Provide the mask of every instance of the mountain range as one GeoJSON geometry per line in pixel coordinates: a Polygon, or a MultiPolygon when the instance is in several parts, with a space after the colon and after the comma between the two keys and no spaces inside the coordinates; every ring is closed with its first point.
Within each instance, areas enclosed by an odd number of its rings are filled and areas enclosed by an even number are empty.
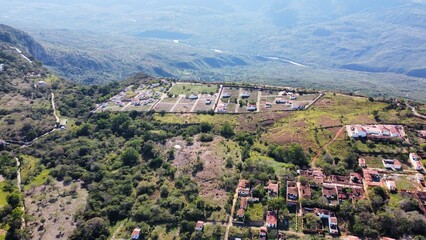
{"type": "Polygon", "coordinates": [[[67,78],[90,84],[117,80],[141,71],[158,76],[209,81],[251,81],[274,84],[296,85],[313,88],[334,89],[378,96],[395,96],[425,100],[425,95],[415,89],[425,89],[426,81],[426,18],[426,1],[380,0],[369,3],[359,0],[340,1],[334,0],[237,1],[221,0],[213,2],[189,0],[179,1],[108,1],[75,1],[60,4],[55,1],[42,0],[38,1],[0,1],[4,9],[0,17],[0,21],[17,27],[26,31],[43,46],[48,57],[42,55],[36,57],[67,78]]]}

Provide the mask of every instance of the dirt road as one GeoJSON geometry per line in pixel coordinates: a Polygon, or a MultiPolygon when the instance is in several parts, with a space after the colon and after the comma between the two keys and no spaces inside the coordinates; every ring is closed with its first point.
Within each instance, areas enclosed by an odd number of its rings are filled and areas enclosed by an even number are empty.
{"type": "Polygon", "coordinates": [[[332,140],[322,147],[317,151],[315,156],[312,160],[312,167],[316,168],[316,162],[321,155],[322,155],[323,151],[327,149],[327,147],[331,144],[344,132],[345,128],[345,126],[344,126],[336,133],[335,137],[332,140]]]}

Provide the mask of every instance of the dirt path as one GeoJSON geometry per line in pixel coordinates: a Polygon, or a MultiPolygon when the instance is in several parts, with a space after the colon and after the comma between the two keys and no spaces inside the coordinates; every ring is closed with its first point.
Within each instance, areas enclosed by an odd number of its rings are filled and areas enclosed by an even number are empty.
{"type": "Polygon", "coordinates": [[[216,112],[217,105],[219,104],[221,96],[222,96],[223,89],[223,85],[220,85],[220,88],[218,94],[214,103],[212,109],[216,112]]]}
{"type": "Polygon", "coordinates": [[[234,215],[236,203],[238,198],[238,188],[236,188],[233,200],[233,203],[231,209],[231,213],[229,217],[229,220],[227,225],[225,234],[224,239],[224,240],[228,240],[229,236],[230,227],[232,226],[233,215],[234,215]]]}
{"type": "Polygon", "coordinates": [[[198,95],[198,97],[195,102],[190,111],[190,112],[194,112],[197,105],[198,105],[199,101],[200,101],[201,95],[198,95]]]}
{"type": "Polygon", "coordinates": [[[57,124],[61,123],[60,122],[60,119],[58,115],[57,116],[57,112],[54,99],[55,97],[54,93],[51,93],[51,102],[53,110],[53,113],[57,124]]]}
{"type": "Polygon", "coordinates": [[[241,88],[239,88],[239,92],[237,102],[235,109],[235,113],[238,113],[239,111],[239,102],[240,102],[243,89],[241,88]]]}
{"type": "Polygon", "coordinates": [[[123,222],[121,223],[120,224],[114,232],[111,238],[111,240],[116,240],[116,236],[120,231],[123,226],[124,223],[123,222]]]}
{"type": "Polygon", "coordinates": [[[261,104],[261,99],[262,91],[258,91],[257,106],[257,112],[260,112],[261,105],[260,102],[261,104]]]}
{"type": "Polygon", "coordinates": [[[179,96],[179,98],[175,103],[169,112],[174,112],[174,110],[177,106],[179,102],[180,102],[183,97],[184,96],[179,96]]]}
{"type": "Polygon", "coordinates": [[[319,157],[320,157],[324,150],[326,150],[328,146],[334,142],[344,131],[345,130],[345,126],[343,126],[336,134],[334,138],[332,140],[322,147],[317,151],[315,156],[312,160],[312,167],[316,168],[316,162],[319,157]]]}
{"type": "Polygon", "coordinates": [[[406,106],[410,108],[414,116],[415,116],[422,119],[426,120],[426,116],[423,115],[418,113],[416,109],[414,109],[416,108],[412,106],[407,103],[406,102],[406,106]]]}

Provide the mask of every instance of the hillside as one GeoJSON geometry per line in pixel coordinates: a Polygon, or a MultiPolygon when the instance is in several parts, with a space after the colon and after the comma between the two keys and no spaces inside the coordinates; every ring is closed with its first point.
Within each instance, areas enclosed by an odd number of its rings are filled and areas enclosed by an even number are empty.
{"type": "MultiPolygon", "coordinates": [[[[133,98],[150,100],[157,92],[169,90],[165,86],[172,86],[168,94],[179,95],[179,99],[164,94],[158,102],[184,108],[190,105],[195,110],[198,105],[186,99],[186,95],[197,93],[206,94],[232,93],[235,97],[227,103],[236,105],[241,92],[250,91],[248,103],[273,101],[282,94],[277,90],[261,91],[259,86],[244,90],[250,86],[221,88],[213,84],[179,83],[139,73],[122,81],[103,85],[86,85],[71,83],[57,77],[29,54],[30,48],[22,40],[30,38],[23,36],[10,38],[17,41],[0,42],[1,86],[1,136],[6,142],[0,142],[0,238],[25,240],[37,238],[46,239],[129,239],[133,232],[148,239],[258,239],[261,234],[271,239],[284,236],[289,239],[344,236],[352,234],[364,238],[395,237],[420,238],[426,234],[426,210],[422,199],[425,186],[410,163],[409,152],[426,156],[425,140],[418,134],[426,128],[425,120],[415,117],[402,100],[384,100],[326,92],[307,110],[246,113],[243,107],[229,115],[212,112],[138,111],[134,109],[117,108],[113,111],[93,111],[103,103],[114,103],[123,98],[130,108],[133,98]],[[383,129],[382,139],[356,139],[346,136],[345,125],[364,124],[366,128],[383,129]],[[383,166],[383,158],[401,163],[401,171],[383,166]],[[53,105],[63,127],[41,135],[55,126],[53,105]],[[376,172],[381,181],[371,181],[367,171],[376,172]],[[365,159],[368,168],[358,167],[358,159],[365,159]],[[393,181],[397,189],[388,188],[388,181],[393,181]],[[300,186],[303,195],[294,200],[300,186]],[[269,223],[269,228],[258,227],[269,223]]],[[[315,97],[298,90],[296,94],[300,101],[310,101],[315,97]]]]}

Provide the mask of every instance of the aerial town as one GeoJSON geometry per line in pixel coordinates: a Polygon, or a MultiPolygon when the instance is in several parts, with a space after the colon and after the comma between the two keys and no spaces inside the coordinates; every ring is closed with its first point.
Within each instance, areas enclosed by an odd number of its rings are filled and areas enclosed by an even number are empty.
{"type": "Polygon", "coordinates": [[[308,108],[323,95],[317,92],[312,91],[308,92],[290,88],[284,88],[269,86],[244,86],[235,84],[233,85],[192,83],[178,82],[170,82],[165,80],[158,83],[154,83],[149,85],[145,84],[138,86],[129,86],[108,101],[99,105],[96,111],[149,111],[173,113],[191,113],[210,112],[234,114],[252,112],[265,112],[286,111],[303,110],[308,108]]]}

